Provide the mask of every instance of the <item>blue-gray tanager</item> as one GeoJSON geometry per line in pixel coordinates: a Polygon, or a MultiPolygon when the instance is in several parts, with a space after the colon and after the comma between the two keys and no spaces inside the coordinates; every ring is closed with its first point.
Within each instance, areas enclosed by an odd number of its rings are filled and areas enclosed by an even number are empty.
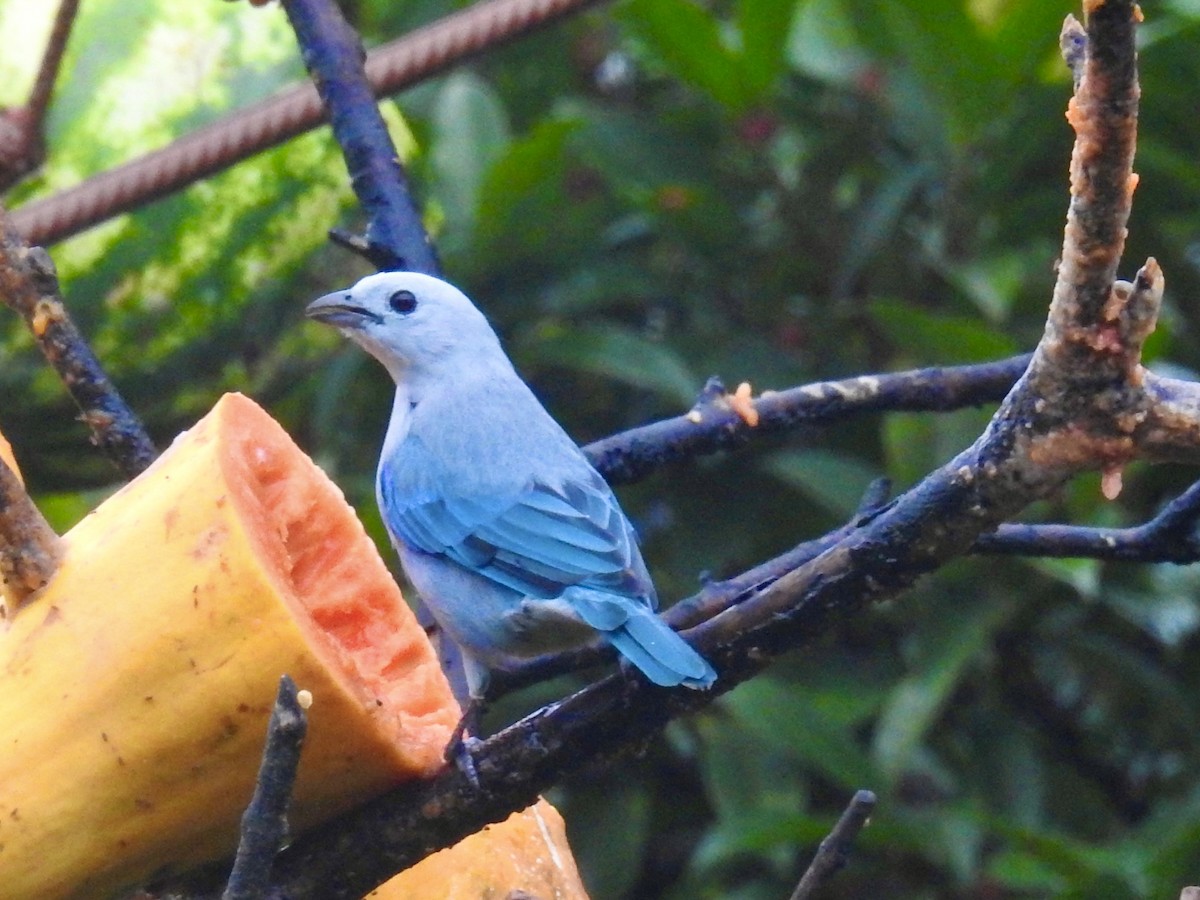
{"type": "Polygon", "coordinates": [[[336,327],[381,361],[398,386],[377,473],[377,501],[407,576],[442,627],[463,649],[471,697],[482,699],[489,670],[521,657],[568,648],[601,634],[656,685],[707,688],[717,677],[711,666],[655,614],[656,595],[631,527],[608,485],[516,373],[484,316],[461,291],[437,278],[417,273],[381,273],[364,278],[349,289],[321,297],[307,307],[307,316],[336,327]]]}

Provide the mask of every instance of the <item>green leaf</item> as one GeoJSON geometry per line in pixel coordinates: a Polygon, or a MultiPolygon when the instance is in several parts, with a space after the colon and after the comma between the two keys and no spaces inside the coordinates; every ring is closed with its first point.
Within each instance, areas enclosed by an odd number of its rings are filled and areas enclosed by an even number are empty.
{"type": "MultiPolygon", "coordinates": [[[[487,171],[479,193],[475,247],[477,257],[488,259],[500,259],[511,265],[515,260],[526,266],[551,267],[564,261],[595,241],[595,223],[587,202],[569,196],[563,187],[568,167],[568,141],[582,124],[576,119],[548,119],[542,121],[527,134],[514,141],[487,171]]],[[[479,260],[468,258],[460,260],[464,266],[480,265],[479,260]]]]}
{"type": "Polygon", "coordinates": [[[786,55],[789,64],[798,71],[810,76],[837,84],[850,84],[870,62],[856,35],[852,13],[847,10],[845,0],[808,0],[800,4],[787,38],[786,55]]]}
{"type": "Polygon", "coordinates": [[[579,866],[586,878],[589,888],[596,896],[617,897],[625,895],[638,876],[648,837],[650,804],[645,787],[634,780],[618,781],[606,780],[606,791],[583,788],[573,792],[563,810],[564,818],[571,823],[571,846],[579,866]]]}
{"type": "Polygon", "coordinates": [[[570,111],[577,114],[581,126],[571,142],[581,159],[598,170],[621,192],[637,202],[644,203],[662,186],[682,186],[694,189],[700,185],[702,177],[709,174],[707,155],[684,135],[673,132],[658,121],[621,109],[608,109],[590,104],[577,104],[570,111]]]}
{"type": "Polygon", "coordinates": [[[967,15],[962,0],[926,0],[917,4],[886,0],[880,6],[893,49],[901,55],[929,93],[940,101],[951,138],[956,145],[962,146],[974,139],[980,130],[993,122],[1004,101],[1003,68],[991,43],[982,37],[975,22],[967,15]]]}
{"type": "Polygon", "coordinates": [[[1196,850],[1200,843],[1200,793],[1193,787],[1189,795],[1175,799],[1167,799],[1157,804],[1152,815],[1137,831],[1134,842],[1144,852],[1138,857],[1146,860],[1148,882],[1145,896],[1174,896],[1181,885],[1196,884],[1196,850]]]}
{"type": "Polygon", "coordinates": [[[983,362],[1014,355],[1019,348],[1011,335],[981,322],[978,318],[939,314],[915,307],[910,303],[880,300],[870,304],[870,311],[877,324],[897,346],[904,349],[906,357],[920,363],[947,364],[983,362]]]}
{"type": "Polygon", "coordinates": [[[1012,309],[1022,290],[1026,287],[1030,269],[1033,264],[1029,250],[999,253],[990,257],[961,261],[938,260],[942,274],[964,294],[986,318],[990,323],[1003,323],[1009,319],[1012,309]]]}
{"type": "Polygon", "coordinates": [[[881,475],[876,469],[853,458],[822,450],[805,450],[781,451],[770,455],[763,462],[764,468],[773,475],[805,492],[808,496],[839,516],[847,516],[857,509],[864,492],[871,481],[881,475]]]}
{"type": "Polygon", "coordinates": [[[633,0],[624,7],[624,15],[673,75],[705,92],[722,105],[735,109],[745,109],[752,96],[752,90],[738,59],[723,41],[717,20],[692,0],[633,0]]]}
{"type": "Polygon", "coordinates": [[[727,706],[747,730],[768,746],[804,762],[848,788],[868,787],[878,782],[879,774],[859,745],[852,729],[833,712],[803,689],[764,677],[739,685],[726,700],[727,706]]]}
{"type": "Polygon", "coordinates": [[[1052,895],[1059,896],[1067,889],[1069,882],[1062,874],[1035,855],[1021,850],[1007,848],[999,851],[988,861],[987,868],[989,875],[1009,890],[1032,893],[1045,896],[1052,895]]]}
{"type": "Polygon", "coordinates": [[[1148,895],[1135,888],[1136,883],[1144,880],[1137,859],[1136,848],[1126,845],[1114,848],[1092,845],[1046,829],[1033,829],[1015,826],[1005,820],[992,818],[991,827],[1005,837],[1031,860],[1035,860],[1044,866],[1043,873],[1047,870],[1057,873],[1068,881],[1072,896],[1099,896],[1121,898],[1148,895]]]}
{"type": "Polygon", "coordinates": [[[965,447],[972,443],[986,425],[992,413],[989,408],[959,410],[943,414],[891,413],[884,419],[882,435],[888,474],[899,489],[917,482],[933,468],[949,460],[965,447]]]}
{"type": "MultiPolygon", "coordinates": [[[[1039,59],[1059,55],[1057,36],[1065,15],[1076,10],[1077,6],[1072,0],[1004,0],[996,5],[999,16],[995,26],[993,43],[1007,70],[1007,76],[1014,81],[1034,71],[1039,59]]],[[[1059,60],[1064,72],[1067,67],[1059,60]]]]}
{"type": "Polygon", "coordinates": [[[741,68],[749,90],[757,96],[763,96],[772,87],[784,64],[784,52],[792,20],[799,5],[796,0],[740,0],[737,7],[737,24],[742,38],[741,68]]]}
{"type": "Polygon", "coordinates": [[[1101,583],[1102,567],[1098,561],[1091,559],[1076,559],[1034,558],[1027,561],[1030,566],[1053,579],[1069,586],[1083,598],[1091,600],[1097,599],[1101,592],[1101,583]]]}
{"type": "Polygon", "coordinates": [[[164,0],[143,0],[133,3],[116,0],[96,0],[82,5],[67,51],[66,68],[74,74],[55,92],[50,121],[51,168],[46,172],[46,186],[61,187],[79,178],[165,144],[187,130],[235,106],[249,103],[303,74],[296,58],[295,41],[283,16],[248,15],[241,9],[211,4],[190,4],[184,9],[164,0]],[[237,93],[228,72],[237,72],[237,93]]]}
{"type": "Polygon", "coordinates": [[[1136,625],[1164,646],[1177,647],[1200,628],[1200,574],[1195,567],[1161,564],[1148,567],[1150,583],[1145,590],[1113,588],[1102,593],[1104,602],[1126,619],[1136,625]]]}
{"type": "Polygon", "coordinates": [[[873,755],[880,768],[892,781],[902,774],[972,661],[991,643],[993,634],[1010,613],[1012,604],[978,594],[974,597],[945,603],[936,618],[922,625],[923,653],[909,675],[899,681],[888,700],[877,723],[873,744],[873,755]]]}
{"type": "Polygon", "coordinates": [[[701,382],[677,352],[668,346],[618,325],[588,325],[567,327],[557,323],[546,323],[518,343],[523,362],[527,365],[555,365],[574,370],[596,374],[669,397],[691,406],[701,382]]]}
{"type": "Polygon", "coordinates": [[[461,245],[466,243],[474,226],[481,187],[488,169],[503,153],[510,141],[507,116],[501,101],[489,84],[469,71],[460,71],[448,77],[438,93],[434,106],[430,160],[435,180],[432,192],[440,201],[446,217],[445,239],[461,245]]]}
{"type": "MultiPolygon", "coordinates": [[[[757,734],[730,721],[728,716],[706,717],[697,723],[702,750],[699,759],[709,801],[721,819],[732,818],[745,819],[768,810],[793,815],[804,806],[805,801],[802,781],[793,767],[782,762],[780,754],[757,734]]],[[[740,701],[733,700],[736,708],[740,701]]]]}
{"type": "Polygon", "coordinates": [[[930,176],[930,169],[924,162],[899,167],[887,174],[882,183],[862,209],[837,272],[834,291],[838,295],[851,293],[855,281],[877,252],[895,238],[903,213],[920,187],[930,176]]]}
{"type": "Polygon", "coordinates": [[[110,488],[86,491],[39,494],[36,499],[39,508],[54,530],[64,534],[120,487],[115,485],[110,488]]]}
{"type": "MultiPolygon", "coordinates": [[[[725,817],[710,830],[696,852],[695,865],[703,870],[711,869],[754,853],[758,858],[775,856],[771,851],[779,850],[794,853],[796,848],[811,845],[815,847],[828,832],[832,824],[828,817],[800,815],[793,811],[773,810],[760,810],[737,816],[725,817]]],[[[720,896],[724,899],[731,895],[723,891],[720,896]]]]}

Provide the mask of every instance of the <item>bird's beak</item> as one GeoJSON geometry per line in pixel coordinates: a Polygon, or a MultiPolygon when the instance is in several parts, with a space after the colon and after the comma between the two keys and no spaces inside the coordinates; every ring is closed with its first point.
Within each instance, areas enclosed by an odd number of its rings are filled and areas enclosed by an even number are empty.
{"type": "Polygon", "coordinates": [[[382,320],[380,316],[354,301],[349,291],[341,291],[319,297],[307,306],[305,312],[309,318],[339,328],[362,329],[369,323],[379,324],[382,320]]]}

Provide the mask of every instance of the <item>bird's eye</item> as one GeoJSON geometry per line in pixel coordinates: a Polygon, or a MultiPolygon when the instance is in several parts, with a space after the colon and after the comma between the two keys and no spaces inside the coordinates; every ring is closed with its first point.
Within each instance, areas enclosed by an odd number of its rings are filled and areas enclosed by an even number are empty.
{"type": "Polygon", "coordinates": [[[417,299],[411,291],[405,290],[398,290],[391,295],[389,299],[389,306],[395,312],[401,314],[407,314],[411,313],[416,309],[417,303],[417,299]]]}

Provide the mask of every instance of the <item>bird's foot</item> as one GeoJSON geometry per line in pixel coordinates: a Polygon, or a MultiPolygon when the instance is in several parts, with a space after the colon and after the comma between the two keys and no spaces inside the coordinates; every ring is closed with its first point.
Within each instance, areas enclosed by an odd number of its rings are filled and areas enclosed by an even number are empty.
{"type": "Polygon", "coordinates": [[[443,758],[447,763],[455,765],[468,780],[477,790],[480,786],[472,753],[482,742],[471,735],[477,731],[484,707],[484,701],[479,698],[471,698],[466,709],[455,728],[443,754],[443,758]]]}
{"type": "Polygon", "coordinates": [[[446,748],[445,757],[447,763],[453,764],[466,779],[473,789],[477,791],[481,789],[478,772],[474,760],[474,753],[482,745],[482,741],[469,735],[460,735],[446,748]]]}

